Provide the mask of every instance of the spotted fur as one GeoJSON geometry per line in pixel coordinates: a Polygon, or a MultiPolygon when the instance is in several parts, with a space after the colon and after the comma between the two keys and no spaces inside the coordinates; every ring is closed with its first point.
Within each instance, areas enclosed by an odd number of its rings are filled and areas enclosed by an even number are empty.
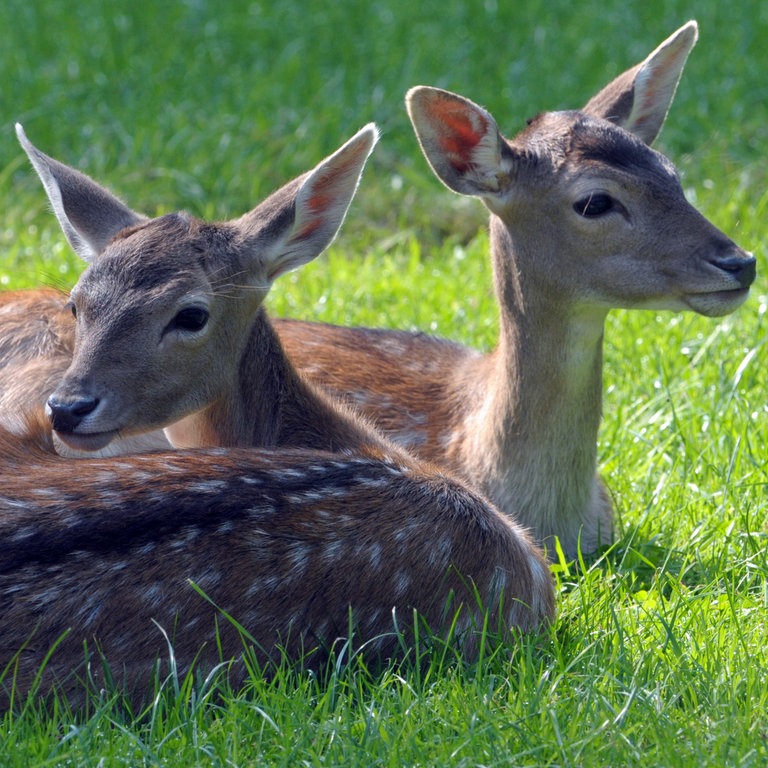
{"type": "MultiPolygon", "coordinates": [[[[42,678],[43,691],[57,685],[74,701],[85,690],[76,681],[87,674],[100,686],[100,664],[84,665],[83,644],[102,653],[119,683],[140,699],[157,658],[167,658],[169,642],[181,673],[195,661],[204,670],[241,656],[244,641],[231,618],[244,628],[261,662],[282,654],[315,667],[323,664],[330,648],[354,626],[353,646],[379,659],[403,653],[415,612],[438,636],[446,636],[457,613],[463,630],[457,641],[468,658],[475,657],[486,612],[502,636],[539,627],[554,615],[553,585],[541,551],[522,530],[462,483],[411,456],[294,370],[260,304],[274,274],[320,253],[341,222],[375,135],[368,129],[308,175],[288,185],[240,220],[213,226],[176,213],[151,221],[132,213],[99,185],[37,151],[23,138],[73,246],[92,262],[70,296],[77,315],[74,360],[48,403],[57,436],[67,443],[167,426],[172,442],[201,446],[197,450],[69,460],[55,454],[39,424],[0,432],[0,548],[0,670],[9,667],[2,684],[27,692],[48,652],[56,646],[42,678]],[[205,307],[209,321],[187,329],[178,312],[205,307]]],[[[242,663],[230,669],[233,683],[242,678],[242,663]]]]}

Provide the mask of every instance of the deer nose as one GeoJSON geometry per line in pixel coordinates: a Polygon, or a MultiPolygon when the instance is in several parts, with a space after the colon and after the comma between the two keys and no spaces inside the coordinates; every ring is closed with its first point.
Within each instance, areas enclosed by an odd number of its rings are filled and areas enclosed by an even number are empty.
{"type": "Polygon", "coordinates": [[[84,418],[95,410],[99,403],[99,398],[89,396],[70,398],[60,398],[52,395],[47,399],[46,411],[54,430],[58,432],[69,433],[73,432],[84,418]]]}
{"type": "Polygon", "coordinates": [[[747,288],[754,282],[756,275],[756,258],[750,253],[743,253],[719,258],[714,261],[714,265],[726,272],[727,272],[737,279],[742,288],[747,288]]]}

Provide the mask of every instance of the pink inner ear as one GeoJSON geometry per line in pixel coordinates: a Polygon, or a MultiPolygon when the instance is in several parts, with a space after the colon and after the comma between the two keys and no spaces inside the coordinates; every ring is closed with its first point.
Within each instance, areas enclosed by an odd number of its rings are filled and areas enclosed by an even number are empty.
{"type": "MultiPolygon", "coordinates": [[[[307,222],[302,228],[293,238],[305,239],[307,238],[323,226],[323,221],[322,217],[317,217],[307,222]]],[[[309,205],[313,205],[311,201],[309,205]]]]}
{"type": "Polygon", "coordinates": [[[306,202],[308,212],[312,217],[296,235],[300,238],[307,238],[322,226],[324,221],[323,215],[335,201],[334,191],[336,179],[343,173],[343,169],[328,170],[320,182],[314,187],[311,195],[306,202]]]}
{"type": "Polygon", "coordinates": [[[314,192],[307,202],[308,206],[312,211],[314,213],[322,213],[329,205],[332,199],[332,196],[322,188],[320,188],[314,192]]]}
{"type": "Polygon", "coordinates": [[[334,177],[339,175],[339,171],[330,171],[313,189],[311,196],[306,201],[306,209],[305,214],[309,219],[294,236],[294,238],[303,239],[309,238],[314,232],[322,227],[324,223],[324,214],[333,203],[335,199],[333,193],[334,188],[333,183],[334,177]]]}
{"type": "Polygon", "coordinates": [[[445,152],[452,166],[459,172],[465,172],[470,165],[474,148],[481,142],[487,131],[487,121],[479,113],[468,113],[450,101],[438,101],[432,105],[431,113],[440,127],[437,138],[441,149],[445,152]]]}
{"type": "Polygon", "coordinates": [[[307,202],[308,207],[315,213],[321,213],[325,211],[332,202],[337,178],[343,174],[343,169],[327,170],[323,175],[321,182],[314,187],[311,195],[307,202]]]}
{"type": "Polygon", "coordinates": [[[344,150],[344,162],[325,169],[307,202],[310,209],[315,213],[322,213],[332,204],[337,193],[337,187],[342,181],[344,176],[350,173],[352,169],[361,164],[360,156],[368,151],[368,146],[360,141],[357,145],[349,146],[344,150]]]}

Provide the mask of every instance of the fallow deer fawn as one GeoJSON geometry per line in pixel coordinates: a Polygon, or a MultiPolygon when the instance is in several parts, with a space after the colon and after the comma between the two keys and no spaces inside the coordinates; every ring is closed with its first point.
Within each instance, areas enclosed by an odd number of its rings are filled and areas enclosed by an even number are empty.
{"type": "MultiPolygon", "coordinates": [[[[264,448],[215,448],[68,462],[47,447],[34,423],[21,436],[0,428],[0,605],[0,702],[30,691],[43,661],[42,691],[55,687],[77,704],[85,691],[78,677],[103,685],[99,657],[84,664],[84,645],[104,656],[116,681],[140,700],[156,659],[168,657],[168,641],[181,675],[194,663],[206,670],[243,653],[242,626],[259,660],[286,656],[321,666],[335,641],[355,629],[354,644],[375,659],[396,656],[411,637],[415,611],[441,638],[455,632],[466,655],[476,655],[484,621],[504,633],[535,628],[553,616],[553,587],[544,557],[525,532],[467,487],[391,444],[293,370],[260,304],[276,276],[312,259],[327,246],[342,222],[377,133],[369,126],[311,172],[290,183],[240,219],[212,225],[180,213],[143,220],[91,180],[42,154],[18,133],[44,183],[69,240],[91,263],[71,294],[77,328],[73,364],[49,402],[54,427],[75,448],[102,448],[115,434],[157,427],[181,418],[180,439],[205,444],[258,445],[264,448]]],[[[235,683],[243,677],[244,666],[236,661],[229,674],[235,683]]]]}
{"type": "Polygon", "coordinates": [[[408,111],[425,156],[436,174],[452,191],[480,198],[490,211],[490,250],[500,314],[500,336],[497,348],[488,356],[440,339],[397,331],[342,328],[295,321],[275,322],[282,343],[295,365],[335,392],[345,393],[389,437],[468,480],[548,546],[558,536],[566,555],[591,551],[612,537],[612,504],[596,472],[596,445],[602,398],[602,344],[605,317],[611,308],[690,310],[712,317],[730,313],[744,302],[755,276],[755,259],[728,239],[685,200],[675,168],[667,158],[649,148],[662,126],[688,54],[698,36],[695,22],[688,22],[638,65],[619,76],[578,112],[542,113],[511,141],[502,137],[491,114],[465,98],[435,88],[415,87],[406,96],[408,111]]]}
{"type": "MultiPolygon", "coordinates": [[[[648,147],[660,130],[698,31],[695,22],[688,22],[647,57],[599,92],[580,112],[543,113],[510,142],[502,137],[491,114],[466,99],[434,88],[416,88],[407,95],[408,110],[428,160],[438,176],[454,191],[481,198],[490,211],[491,252],[500,311],[500,340],[488,356],[446,341],[397,331],[342,328],[297,321],[276,321],[275,327],[294,364],[322,384],[350,399],[396,442],[468,479],[548,545],[556,535],[568,555],[591,550],[612,536],[612,504],[596,472],[596,441],[601,409],[602,341],[606,312],[615,307],[691,310],[713,317],[731,312],[744,301],[755,273],[755,261],[710,224],[685,201],[672,163],[648,147]]],[[[60,331],[61,351],[42,362],[34,359],[38,342],[14,321],[19,347],[33,350],[23,364],[63,374],[71,357],[72,325],[60,331]]],[[[32,389],[42,402],[52,390],[21,377],[2,407],[15,413],[32,389]]],[[[44,317],[56,294],[44,291],[32,295],[44,317]]],[[[13,298],[8,313],[29,316],[30,306],[13,298]]],[[[0,371],[0,387],[13,373],[0,371]]]]}

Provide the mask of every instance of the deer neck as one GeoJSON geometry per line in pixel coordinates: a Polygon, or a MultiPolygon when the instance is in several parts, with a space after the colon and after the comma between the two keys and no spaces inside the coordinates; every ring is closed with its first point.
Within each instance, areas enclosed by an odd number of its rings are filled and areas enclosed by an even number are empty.
{"type": "MultiPolygon", "coordinates": [[[[485,491],[503,508],[515,512],[521,523],[533,528],[539,540],[546,541],[556,530],[566,551],[575,552],[579,535],[584,547],[588,539],[598,536],[597,527],[610,524],[605,495],[596,477],[596,445],[601,412],[602,382],[602,342],[606,310],[554,302],[551,294],[526,271],[526,255],[501,222],[492,220],[491,242],[495,284],[501,313],[499,345],[486,359],[484,403],[476,410],[473,453],[482,458],[479,474],[487,479],[485,491]]],[[[603,540],[611,535],[604,529],[603,540]]]]}
{"type": "Polygon", "coordinates": [[[338,452],[359,452],[372,449],[392,453],[393,447],[366,423],[326,395],[299,374],[287,357],[276,333],[264,310],[260,308],[254,320],[248,341],[232,378],[221,394],[206,407],[165,429],[166,435],[175,447],[234,446],[276,448],[302,448],[338,452]]]}

